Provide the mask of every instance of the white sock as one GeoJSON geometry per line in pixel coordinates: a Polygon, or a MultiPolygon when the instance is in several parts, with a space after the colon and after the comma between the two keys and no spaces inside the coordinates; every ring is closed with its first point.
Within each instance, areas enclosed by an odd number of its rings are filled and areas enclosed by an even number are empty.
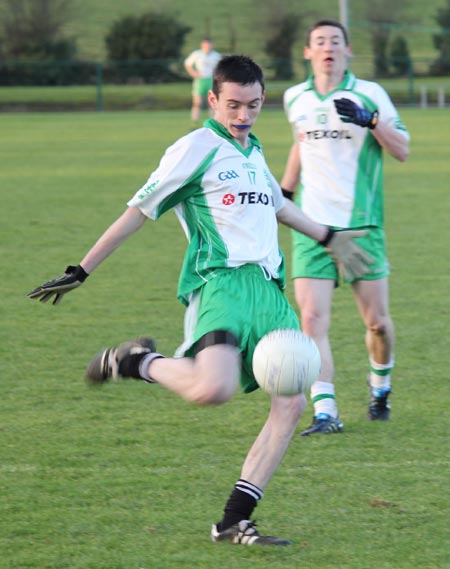
{"type": "Polygon", "coordinates": [[[311,396],[314,406],[314,415],[316,416],[322,413],[327,414],[334,418],[337,418],[338,412],[335,397],[335,391],[334,384],[330,382],[319,381],[314,383],[311,389],[311,396]]]}
{"type": "Polygon", "coordinates": [[[370,358],[370,368],[369,381],[370,387],[380,389],[386,390],[390,390],[391,386],[391,371],[394,366],[394,361],[393,357],[388,364],[380,364],[376,362],[370,358]]]}

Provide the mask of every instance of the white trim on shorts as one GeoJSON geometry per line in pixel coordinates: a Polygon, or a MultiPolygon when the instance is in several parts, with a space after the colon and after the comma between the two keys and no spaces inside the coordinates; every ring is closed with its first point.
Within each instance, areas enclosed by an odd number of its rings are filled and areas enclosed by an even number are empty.
{"type": "Polygon", "coordinates": [[[184,341],[177,349],[174,356],[176,358],[184,357],[185,353],[191,348],[194,343],[194,334],[198,320],[198,315],[201,295],[200,294],[201,289],[197,289],[189,295],[188,300],[189,303],[186,309],[184,319],[184,341]]]}

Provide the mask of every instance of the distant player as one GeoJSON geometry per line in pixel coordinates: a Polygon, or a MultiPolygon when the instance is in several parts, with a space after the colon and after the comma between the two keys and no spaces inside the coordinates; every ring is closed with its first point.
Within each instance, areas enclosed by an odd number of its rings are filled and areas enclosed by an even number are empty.
{"type": "Polygon", "coordinates": [[[199,121],[202,108],[206,106],[208,93],[212,86],[212,78],[214,69],[221,57],[220,53],[213,49],[213,45],[212,40],[208,37],[204,37],[201,41],[200,48],[192,52],[184,61],[184,65],[189,75],[193,78],[192,91],[192,99],[191,118],[194,127],[198,126],[199,121]]]}
{"type": "MultiPolygon", "coordinates": [[[[391,371],[394,365],[394,329],[388,306],[388,285],[389,265],[386,255],[383,212],[383,149],[399,161],[406,160],[409,150],[409,135],[387,93],[378,84],[358,79],[347,68],[351,52],[346,29],[336,20],[320,20],[310,28],[303,56],[312,63],[312,75],[304,82],[285,91],[284,101],[287,117],[292,126],[295,141],[292,147],[282,182],[285,196],[291,197],[301,179],[297,202],[309,217],[334,229],[366,228],[370,231],[359,243],[374,259],[370,272],[359,278],[350,280],[356,302],[366,328],[366,343],[370,364],[369,382],[370,388],[369,420],[387,420],[390,412],[391,371]]],[[[295,294],[300,310],[303,331],[315,339],[321,353],[322,367],[318,381],[312,387],[311,394],[314,405],[313,423],[302,435],[341,432],[343,425],[339,418],[335,397],[333,359],[328,335],[330,324],[333,293],[339,277],[335,264],[326,250],[307,236],[295,232],[292,262],[295,294]]]]}
{"type": "MultiPolygon", "coordinates": [[[[185,340],[175,358],[162,357],[151,339],[139,338],[100,352],[89,364],[88,377],[93,382],[102,383],[114,378],[135,378],[150,384],[157,383],[191,402],[199,404],[220,404],[229,401],[240,385],[246,394],[258,388],[252,369],[252,357],[256,344],[266,333],[279,328],[299,328],[297,316],[284,295],[284,265],[277,238],[279,221],[328,246],[344,269],[357,276],[367,270],[364,256],[351,239],[362,234],[358,231],[334,232],[306,217],[297,206],[283,197],[280,187],[268,168],[259,142],[251,131],[264,102],[264,83],[262,71],[251,59],[243,56],[230,56],[222,59],[215,70],[213,88],[207,97],[216,117],[205,122],[203,127],[181,138],[168,148],[159,165],[145,184],[128,203],[128,208],[118,220],[112,224],[77,266],[70,266],[63,275],[35,289],[28,295],[45,301],[54,296],[57,303],[66,292],[81,285],[89,274],[148,219],[157,219],[173,207],[189,239],[179,283],[178,296],[186,307],[185,340]]],[[[303,394],[290,397],[272,396],[269,417],[245,459],[240,475],[225,506],[223,518],[212,526],[211,537],[214,542],[225,541],[247,545],[288,545],[288,540],[272,536],[261,536],[250,518],[266,486],[283,458],[305,405],[303,394]]],[[[244,415],[240,425],[244,434],[247,428],[244,415]]],[[[157,267],[154,263],[152,271],[157,279],[157,267]]],[[[134,278],[130,273],[130,288],[134,278]]],[[[217,452],[226,453],[221,447],[217,452]]]]}

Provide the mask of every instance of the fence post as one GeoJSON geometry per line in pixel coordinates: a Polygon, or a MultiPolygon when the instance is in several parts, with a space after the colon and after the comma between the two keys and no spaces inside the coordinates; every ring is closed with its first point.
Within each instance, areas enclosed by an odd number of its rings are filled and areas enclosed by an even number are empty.
{"type": "Polygon", "coordinates": [[[442,86],[441,85],[438,89],[438,107],[440,108],[444,108],[445,106],[445,88],[442,86]]]}
{"type": "Polygon", "coordinates": [[[409,104],[412,105],[414,104],[414,71],[412,59],[409,59],[408,73],[409,79],[409,104]]]}
{"type": "Polygon", "coordinates": [[[103,69],[101,63],[97,63],[96,66],[96,90],[97,88],[96,105],[97,111],[99,112],[103,111],[103,106],[102,83],[102,73],[103,69]]]}
{"type": "Polygon", "coordinates": [[[427,108],[428,104],[427,90],[427,86],[426,85],[422,85],[420,89],[420,104],[421,108],[427,108]]]}

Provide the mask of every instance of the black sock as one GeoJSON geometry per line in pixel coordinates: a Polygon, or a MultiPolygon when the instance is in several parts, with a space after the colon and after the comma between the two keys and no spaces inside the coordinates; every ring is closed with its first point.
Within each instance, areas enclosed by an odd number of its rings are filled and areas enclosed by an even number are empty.
{"type": "Polygon", "coordinates": [[[241,479],[236,484],[228,500],[224,509],[224,515],[222,519],[217,525],[218,531],[222,531],[243,520],[249,520],[252,513],[256,507],[259,499],[263,497],[263,493],[259,488],[248,482],[241,479]]]}
{"type": "Polygon", "coordinates": [[[144,353],[131,354],[126,357],[120,362],[119,367],[119,373],[124,377],[132,378],[137,379],[143,379],[139,371],[139,366],[142,359],[150,352],[142,352],[144,353]]]}

